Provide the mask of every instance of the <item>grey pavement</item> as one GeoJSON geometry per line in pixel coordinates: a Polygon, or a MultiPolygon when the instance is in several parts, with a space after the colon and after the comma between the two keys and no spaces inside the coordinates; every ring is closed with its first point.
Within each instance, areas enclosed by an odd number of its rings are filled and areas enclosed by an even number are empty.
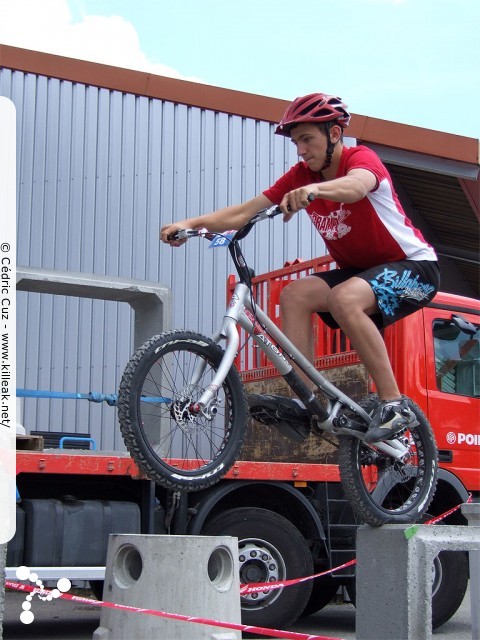
{"type": "MultiPolygon", "coordinates": [[[[31,624],[24,624],[19,620],[26,593],[7,591],[6,595],[3,625],[3,640],[25,640],[29,639],[40,640],[91,640],[93,632],[99,624],[100,614],[99,607],[60,599],[49,602],[33,601],[31,609],[35,617],[31,624]]],[[[346,640],[355,640],[355,608],[349,604],[331,604],[316,614],[303,619],[291,627],[291,631],[346,640]]],[[[471,640],[470,605],[470,596],[468,590],[464,602],[453,618],[433,633],[433,640],[447,638],[451,640],[471,640]]],[[[194,623],[192,623],[192,640],[195,640],[194,623]]],[[[258,640],[267,636],[259,636],[258,640]]],[[[88,597],[89,593],[83,594],[88,597]]]]}

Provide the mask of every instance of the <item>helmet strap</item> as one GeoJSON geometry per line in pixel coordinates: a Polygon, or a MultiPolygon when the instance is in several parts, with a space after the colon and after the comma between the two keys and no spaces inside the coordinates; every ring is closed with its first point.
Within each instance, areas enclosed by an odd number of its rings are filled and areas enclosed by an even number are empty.
{"type": "Polygon", "coordinates": [[[330,131],[330,124],[324,123],[324,129],[327,139],[327,147],[325,159],[324,163],[322,167],[321,171],[330,167],[334,150],[336,143],[331,142],[330,131]]]}

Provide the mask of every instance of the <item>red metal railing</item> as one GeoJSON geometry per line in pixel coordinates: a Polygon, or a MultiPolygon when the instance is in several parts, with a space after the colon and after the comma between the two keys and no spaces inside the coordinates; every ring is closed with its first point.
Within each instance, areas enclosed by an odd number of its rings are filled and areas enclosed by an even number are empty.
{"type": "MultiPolygon", "coordinates": [[[[257,276],[253,280],[255,301],[281,329],[280,308],[280,295],[283,287],[293,280],[313,273],[330,270],[334,264],[330,256],[326,256],[307,261],[296,260],[283,268],[257,276]]],[[[325,325],[318,316],[314,315],[312,325],[314,337],[314,346],[315,364],[320,370],[339,366],[359,363],[359,359],[346,336],[340,329],[334,330],[325,325]]],[[[244,380],[262,379],[278,375],[275,368],[269,364],[264,354],[253,341],[247,341],[248,337],[243,329],[239,328],[240,336],[240,349],[235,363],[244,380]]],[[[235,276],[230,275],[227,282],[227,300],[231,296],[236,283],[235,276]]]]}

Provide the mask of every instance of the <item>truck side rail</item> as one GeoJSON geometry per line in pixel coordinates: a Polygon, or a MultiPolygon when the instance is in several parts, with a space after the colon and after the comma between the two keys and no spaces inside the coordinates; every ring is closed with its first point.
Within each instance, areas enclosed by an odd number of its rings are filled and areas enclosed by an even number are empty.
{"type": "MultiPolygon", "coordinates": [[[[335,264],[330,256],[325,256],[306,261],[298,259],[292,262],[287,262],[283,268],[254,277],[252,280],[256,302],[279,327],[281,326],[280,315],[280,295],[283,288],[293,280],[314,273],[330,270],[335,264]]],[[[314,317],[313,323],[315,366],[320,369],[326,369],[360,363],[359,357],[353,349],[349,340],[340,329],[335,330],[328,327],[318,317],[314,317]]],[[[239,328],[241,348],[234,363],[246,382],[261,379],[273,377],[278,375],[274,367],[269,364],[263,352],[251,341],[247,342],[248,337],[243,329],[239,328]]],[[[235,276],[230,275],[227,282],[227,300],[231,297],[236,283],[235,276]]]]}

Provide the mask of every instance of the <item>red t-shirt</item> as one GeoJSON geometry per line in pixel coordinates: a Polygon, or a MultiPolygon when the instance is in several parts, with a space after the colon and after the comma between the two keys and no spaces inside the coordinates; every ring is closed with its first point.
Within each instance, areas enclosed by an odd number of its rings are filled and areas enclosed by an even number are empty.
{"type": "MultiPolygon", "coordinates": [[[[362,168],[371,171],[377,179],[377,186],[358,202],[346,204],[323,199],[315,199],[306,209],[314,225],[321,235],[330,254],[339,267],[369,268],[388,262],[404,260],[437,260],[435,252],[406,216],[394,190],[389,173],[376,154],[365,146],[343,148],[336,178],[345,176],[351,169],[362,168]]],[[[310,170],[304,161],[295,165],[271,187],[262,193],[274,204],[279,204],[286,193],[302,186],[323,181],[321,173],[310,170]]]]}

